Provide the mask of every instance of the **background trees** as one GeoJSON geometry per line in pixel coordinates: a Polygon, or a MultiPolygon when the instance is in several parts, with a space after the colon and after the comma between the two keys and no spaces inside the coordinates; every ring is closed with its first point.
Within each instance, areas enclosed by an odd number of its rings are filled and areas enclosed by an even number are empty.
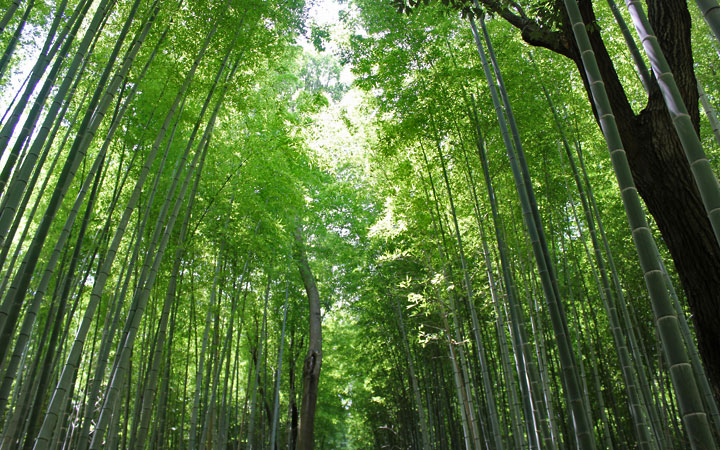
{"type": "MultiPolygon", "coordinates": [[[[137,448],[393,447],[444,448],[687,447],[711,447],[720,422],[685,313],[700,304],[692,292],[668,293],[679,335],[661,342],[604,147],[575,64],[580,64],[562,8],[542,3],[522,4],[526,14],[491,3],[492,16],[475,15],[475,34],[454,5],[431,4],[402,16],[392,3],[363,0],[343,7],[337,24],[311,22],[301,2],[226,1],[210,4],[115,1],[2,1],[2,152],[0,180],[0,397],[2,447],[137,448]],[[669,374],[682,386],[694,379],[699,396],[691,409],[669,374]],[[551,48],[555,53],[526,46],[512,27],[520,25],[525,40],[551,48]],[[681,375],[670,347],[688,351],[681,375]],[[316,397],[314,438],[307,428],[311,398],[316,397]],[[294,43],[303,32],[315,48],[294,43]]],[[[622,94],[621,128],[637,145],[625,143],[632,165],[642,143],[656,150],[666,143],[641,137],[668,125],[654,81],[647,95],[628,56],[609,7],[580,2],[593,40],[622,94]]],[[[703,243],[696,232],[666,216],[686,234],[679,238],[651,205],[667,207],[663,177],[641,180],[635,180],[661,233],[659,255],[672,257],[678,272],[658,270],[658,282],[715,292],[684,275],[677,242],[703,243]]],[[[716,65],[706,28],[693,29],[698,75],[710,106],[717,100],[716,65]]],[[[716,164],[712,122],[700,118],[692,98],[688,105],[712,164],[716,164]]],[[[695,249],[695,262],[712,272],[712,250],[695,249]]],[[[650,19],[661,24],[666,5],[650,2],[650,19]]],[[[690,20],[683,20],[674,33],[689,33],[690,20]]],[[[689,78],[681,76],[681,86],[690,97],[689,78]]]]}

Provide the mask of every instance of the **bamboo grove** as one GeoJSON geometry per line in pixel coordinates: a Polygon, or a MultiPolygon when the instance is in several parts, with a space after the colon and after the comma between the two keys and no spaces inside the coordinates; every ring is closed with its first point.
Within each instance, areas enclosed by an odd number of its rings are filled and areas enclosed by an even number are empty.
{"type": "Polygon", "coordinates": [[[418,2],[358,0],[349,3],[245,0],[0,0],[0,148],[0,448],[46,449],[153,448],[282,448],[553,449],[570,448],[713,449],[720,442],[719,379],[714,353],[713,278],[689,267],[680,241],[710,273],[720,234],[720,191],[717,180],[720,125],[713,105],[720,101],[720,12],[715,0],[681,1],[474,1],[418,2]],[[645,125],[678,149],[691,189],[672,174],[648,180],[639,168],[626,111],[617,107],[619,84],[631,113],[663,116],[645,125]],[[670,212],[694,223],[697,210],[703,217],[703,235],[677,236],[654,195],[666,188],[695,193],[687,208],[670,212]],[[686,16],[692,80],[678,72],[682,50],[668,49],[662,13],[686,16]],[[312,9],[340,10],[332,23],[319,23],[312,9]],[[617,78],[608,80],[608,59],[617,78]]]}

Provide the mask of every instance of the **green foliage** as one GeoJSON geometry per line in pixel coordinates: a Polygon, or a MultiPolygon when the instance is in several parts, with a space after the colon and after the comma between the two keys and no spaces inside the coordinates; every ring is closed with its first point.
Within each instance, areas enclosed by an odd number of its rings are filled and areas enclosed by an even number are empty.
{"type": "MultiPolygon", "coordinates": [[[[40,308],[2,425],[10,424],[37,359],[52,354],[48,374],[60,374],[102,263],[146,159],[212,24],[218,30],[165,134],[122,239],[85,344],[67,410],[55,435],[73,449],[85,424],[95,424],[121,348],[123,323],[134,315],[133,297],[142,290],[141,267],[158,253],[151,236],[167,231],[160,212],[179,195],[171,190],[172,174],[188,175],[189,162],[180,160],[197,125],[198,131],[189,154],[194,155],[215,103],[220,101],[196,193],[184,198],[143,314],[107,444],[125,445],[144,413],[153,419],[146,447],[179,447],[193,438],[198,446],[246,446],[251,439],[269,439],[279,348],[284,345],[279,387],[278,445],[285,448],[294,405],[299,409],[308,332],[307,297],[292,258],[294,227],[302,225],[310,264],[320,290],[324,340],[315,436],[317,448],[420,448],[419,409],[424,411],[434,441],[444,448],[463,448],[462,400],[456,386],[456,351],[465,350],[471,387],[482,386],[469,306],[473,302],[490,362],[489,374],[507,447],[526,438],[510,432],[513,414],[523,421],[521,407],[509,401],[518,377],[512,348],[502,350],[500,336],[511,342],[506,287],[500,273],[497,243],[472,111],[476,106],[509,259],[508,263],[534,358],[538,358],[559,441],[572,445],[567,406],[541,290],[496,118],[466,18],[485,14],[517,122],[566,306],[574,315],[567,321],[578,358],[584,363],[589,405],[598,435],[602,434],[601,402],[611,417],[611,438],[618,448],[628,447],[634,430],[616,354],[605,350],[614,345],[596,281],[585,221],[564,153],[558,151],[560,136],[539,85],[547,86],[560,111],[564,132],[580,147],[624,292],[632,307],[630,321],[649,357],[644,362],[657,403],[671,400],[657,355],[652,319],[603,142],[574,65],[553,53],[528,47],[495,10],[479,11],[467,0],[358,0],[342,9],[343,30],[306,22],[303,1],[231,0],[227,2],[165,3],[127,76],[120,85],[50,229],[27,297],[32,297],[74,201],[113,121],[134,88],[138,89],[108,146],[101,187],[80,247],[80,265],[66,274],[80,224],[76,221],[40,308]],[[467,298],[440,156],[446,167],[474,298],[467,298]],[[85,399],[103,342],[108,349],[108,369],[101,374],[99,398],[85,399]],[[140,412],[156,350],[160,362],[149,413],[140,412]],[[73,281],[68,310],[57,319],[57,298],[66,279],[73,281]],[[50,349],[41,336],[57,323],[62,340],[50,349]],[[163,348],[155,350],[165,309],[170,310],[163,348]],[[286,336],[280,336],[286,288],[289,303],[286,336]],[[140,74],[156,43],[160,48],[145,77],[140,74]],[[294,42],[304,32],[315,52],[294,42]],[[180,221],[189,212],[186,236],[181,240],[180,221]],[[201,407],[192,429],[194,398],[201,407]],[[225,53],[229,62],[218,78],[225,53]]],[[[3,267],[3,293],[28,248],[72,144],[83,133],[80,124],[131,3],[119,1],[96,44],[48,153],[59,164],[36,169],[39,176],[3,267]],[[9,264],[17,249],[18,263],[9,264]]],[[[0,81],[3,106],[11,99],[22,60],[34,51],[33,37],[46,31],[55,4],[38,0],[10,78],[0,81]]],[[[495,7],[532,16],[543,29],[558,30],[565,19],[557,0],[502,2],[495,7]]],[[[598,6],[597,26],[617,61],[629,59],[606,8],[598,6]]],[[[642,88],[629,64],[618,62],[618,73],[636,110],[644,108],[642,88]]],[[[720,98],[716,62],[699,64],[697,72],[714,104],[720,98]]],[[[711,53],[712,43],[698,27],[693,39],[700,52],[711,53]]],[[[472,400],[484,421],[487,408],[478,390],[472,400]]],[[[682,434],[671,430],[667,441],[682,446],[682,434]]],[[[40,394],[40,404],[50,403],[54,385],[40,394]]],[[[35,436],[19,434],[13,445],[32,442],[35,436]]],[[[138,17],[149,15],[151,3],[142,2],[138,17]]],[[[662,409],[671,422],[676,411],[662,409]]],[[[29,317],[26,303],[19,319],[29,317]]]]}

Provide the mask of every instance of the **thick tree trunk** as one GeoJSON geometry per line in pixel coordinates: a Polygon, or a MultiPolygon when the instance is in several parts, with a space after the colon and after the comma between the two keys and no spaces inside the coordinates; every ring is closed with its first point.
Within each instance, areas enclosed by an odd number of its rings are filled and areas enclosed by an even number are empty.
{"type": "MultiPolygon", "coordinates": [[[[656,81],[652,80],[646,108],[637,115],[633,112],[598,29],[590,26],[590,37],[615,114],[637,188],[655,220],[673,259],[692,312],[700,352],[716,397],[720,399],[720,353],[715,349],[720,342],[720,328],[716,325],[720,313],[720,249],[714,235],[684,153],[656,81]]],[[[699,132],[698,90],[694,73],[690,33],[691,21],[686,2],[682,0],[648,0],[648,16],[680,89],[694,125],[699,132]]],[[[567,55],[575,61],[584,80],[587,92],[591,95],[583,67],[570,30],[566,28],[565,42],[572,43],[567,55]]],[[[595,19],[590,1],[584,0],[580,2],[585,23],[594,23],[595,19]]]]}
{"type": "Polygon", "coordinates": [[[308,352],[305,358],[302,375],[303,381],[303,395],[300,413],[300,421],[298,433],[297,449],[302,450],[312,449],[314,445],[314,421],[322,357],[321,315],[319,294],[316,282],[309,265],[305,251],[301,225],[297,225],[295,233],[296,258],[300,274],[307,294],[309,307],[309,343],[308,352]]]}
{"type": "MultiPolygon", "coordinates": [[[[595,17],[591,0],[578,0],[579,5],[588,33],[619,130],[637,189],[655,220],[672,257],[692,312],[700,352],[716,398],[720,402],[720,353],[715,350],[720,341],[720,328],[716,325],[720,313],[720,246],[715,238],[682,147],[676,133],[656,80],[650,82],[647,106],[638,114],[634,113],[603,40],[595,17]]],[[[691,20],[686,0],[646,0],[648,17],[673,74],[697,132],[699,133],[698,91],[693,65],[692,47],[690,38],[691,20]]],[[[597,118],[587,77],[567,16],[560,18],[559,31],[547,30],[533,19],[516,15],[495,1],[478,0],[484,5],[521,30],[522,38],[531,45],[543,47],[572,59],[578,68],[597,118]]]]}

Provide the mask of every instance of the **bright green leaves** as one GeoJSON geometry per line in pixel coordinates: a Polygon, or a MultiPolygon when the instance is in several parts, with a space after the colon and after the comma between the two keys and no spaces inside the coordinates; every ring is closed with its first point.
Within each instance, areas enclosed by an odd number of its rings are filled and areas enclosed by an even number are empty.
{"type": "Polygon", "coordinates": [[[311,28],[310,39],[314,47],[317,52],[321,52],[325,51],[325,46],[330,37],[330,33],[327,26],[312,26],[311,28]]]}

